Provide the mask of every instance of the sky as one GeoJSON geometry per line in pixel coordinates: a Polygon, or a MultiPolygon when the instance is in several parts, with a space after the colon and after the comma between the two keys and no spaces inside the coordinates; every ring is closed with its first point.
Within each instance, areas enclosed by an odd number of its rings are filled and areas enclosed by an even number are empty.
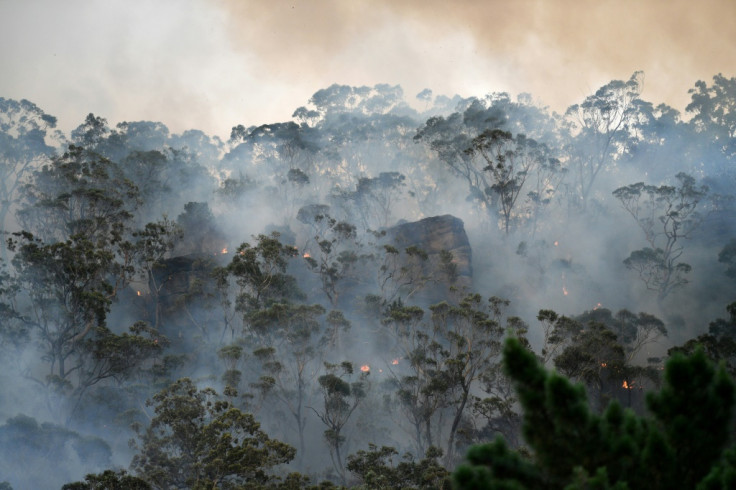
{"type": "Polygon", "coordinates": [[[491,92],[530,93],[540,104],[561,112],[612,79],[627,79],[636,69],[645,71],[644,98],[655,103],[664,102],[683,112],[689,100],[687,91],[699,80],[710,81],[715,73],[736,77],[736,0],[312,0],[0,0],[0,97],[30,100],[59,119],[59,127],[67,132],[81,123],[88,112],[107,118],[112,125],[122,121],[152,120],[164,122],[173,133],[195,128],[226,138],[234,125],[255,125],[290,120],[294,109],[306,104],[313,93],[334,83],[353,85],[400,84],[409,100],[426,87],[436,95],[482,96],[491,92]]]}

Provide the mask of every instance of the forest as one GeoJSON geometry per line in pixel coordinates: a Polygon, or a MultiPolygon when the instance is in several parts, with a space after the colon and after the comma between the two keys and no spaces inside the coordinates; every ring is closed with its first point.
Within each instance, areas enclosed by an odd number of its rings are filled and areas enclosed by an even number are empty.
{"type": "Polygon", "coordinates": [[[175,135],[160,121],[112,122],[90,112],[69,135],[57,129],[57,119],[29,100],[0,100],[0,489],[203,488],[632,488],[733,488],[736,478],[733,413],[736,344],[736,79],[719,75],[694,83],[686,111],[643,99],[644,73],[635,71],[628,79],[607,82],[559,115],[529,94],[494,93],[470,98],[434,94],[430,88],[408,98],[399,85],[332,86],[319,90],[285,122],[233,127],[227,141],[194,128],[175,135]]]}

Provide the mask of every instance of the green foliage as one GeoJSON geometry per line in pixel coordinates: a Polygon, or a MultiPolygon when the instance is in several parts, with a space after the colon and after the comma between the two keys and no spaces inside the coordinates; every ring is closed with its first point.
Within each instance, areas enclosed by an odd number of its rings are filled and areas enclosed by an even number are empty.
{"type": "MultiPolygon", "coordinates": [[[[395,354],[406,360],[405,367],[394,375],[395,395],[402,413],[409,425],[417,455],[422,455],[430,446],[442,444],[445,449],[447,463],[452,463],[456,446],[456,437],[466,413],[476,400],[471,395],[473,388],[484,379],[488,380],[500,350],[500,339],[504,331],[499,321],[508,302],[492,296],[486,303],[476,294],[469,294],[456,306],[444,302],[430,306],[431,318],[428,324],[423,323],[424,311],[417,306],[407,306],[397,300],[385,309],[382,321],[385,331],[393,341],[395,354]],[[439,438],[442,433],[441,415],[449,415],[450,424],[447,439],[440,442],[439,438]]],[[[486,415],[495,416],[485,410],[486,415]]]]}
{"type": "Polygon", "coordinates": [[[513,212],[526,181],[541,163],[549,159],[548,150],[545,145],[541,145],[521,134],[514,137],[510,132],[495,128],[485,130],[471,141],[471,146],[464,151],[471,156],[478,154],[482,157],[485,163],[484,172],[488,172],[490,176],[485,188],[479,190],[490,197],[490,204],[494,204],[499,208],[504,231],[508,235],[513,212]]]}
{"type": "Polygon", "coordinates": [[[669,356],[678,353],[688,355],[692,354],[696,349],[701,349],[712,362],[721,362],[725,367],[731,376],[736,376],[736,302],[727,305],[727,310],[730,317],[726,319],[720,318],[713,321],[709,324],[708,332],[697,337],[689,340],[682,345],[671,348],[668,352],[669,356]]]}
{"type": "Polygon", "coordinates": [[[699,132],[706,132],[713,135],[711,140],[718,146],[718,150],[728,157],[733,157],[736,152],[736,77],[728,78],[719,73],[713,77],[713,81],[711,85],[701,80],[695,83],[695,88],[689,90],[691,101],[685,109],[693,115],[691,122],[699,132]]]}
{"type": "Polygon", "coordinates": [[[621,408],[617,402],[612,402],[601,416],[590,411],[582,385],[572,385],[565,377],[544,370],[534,355],[521,346],[518,340],[509,338],[504,349],[504,360],[507,372],[513,378],[523,410],[524,437],[533,453],[529,460],[510,450],[502,439],[474,448],[468,452],[468,462],[457,469],[454,476],[457,488],[608,488],[648,489],[694,488],[703,481],[715,485],[730,478],[732,453],[725,450],[729,441],[736,390],[734,383],[722,368],[714,369],[701,350],[688,357],[676,355],[667,363],[663,388],[659,393],[650,393],[647,400],[651,416],[642,417],[621,408]]]}
{"type": "MultiPolygon", "coordinates": [[[[424,288],[431,279],[427,265],[429,257],[426,251],[416,246],[410,246],[401,251],[393,245],[384,244],[382,248],[382,258],[379,263],[377,281],[384,303],[389,304],[401,297],[408,299],[412,298],[415,294],[424,288]]],[[[452,260],[450,253],[450,261],[452,260]]]]}
{"type": "MultiPolygon", "coordinates": [[[[47,134],[56,126],[56,118],[47,114],[34,104],[26,100],[17,101],[0,97],[0,233],[8,232],[8,218],[12,207],[17,204],[27,177],[53,155],[53,150],[46,142],[47,134]]],[[[0,244],[0,258],[8,260],[4,240],[0,244]]]]}
{"type": "Polygon", "coordinates": [[[425,458],[417,461],[411,454],[404,454],[399,462],[394,463],[394,458],[399,454],[393,447],[383,446],[379,448],[373,444],[368,444],[368,450],[360,450],[356,453],[348,456],[346,467],[353,474],[358,477],[360,484],[359,488],[382,489],[403,489],[408,490],[429,488],[438,489],[450,489],[450,473],[437,461],[443,455],[440,449],[433,447],[429,448],[425,458]]]}
{"type": "Polygon", "coordinates": [[[96,247],[94,243],[81,235],[74,236],[67,241],[46,244],[29,233],[16,234],[16,239],[9,241],[10,249],[16,252],[13,262],[17,272],[20,287],[27,292],[37,310],[23,314],[41,340],[44,352],[51,362],[51,368],[63,379],[69,373],[64,361],[78,352],[76,344],[97,326],[104,326],[111,302],[115,292],[115,284],[109,282],[111,272],[119,269],[110,250],[96,247]]]}
{"type": "Polygon", "coordinates": [[[343,431],[356,409],[366,397],[369,386],[368,378],[370,371],[360,373],[357,380],[353,381],[354,371],[352,363],[345,361],[339,364],[325,363],[326,374],[319,376],[318,381],[323,400],[322,408],[320,410],[310,407],[326,427],[324,437],[329,449],[334,468],[344,484],[346,480],[344,461],[344,456],[341,452],[345,442],[343,431]]]}
{"type": "Polygon", "coordinates": [[[184,212],[178,215],[176,222],[177,227],[181,230],[180,237],[176,244],[176,249],[178,255],[193,254],[206,254],[219,253],[221,245],[225,239],[223,234],[220,230],[207,202],[189,202],[184,205],[184,212]]]}
{"type": "Polygon", "coordinates": [[[571,173],[574,177],[577,194],[582,205],[586,206],[591,196],[598,177],[608,169],[634,143],[630,132],[638,117],[639,97],[643,87],[644,72],[637,71],[627,80],[613,80],[600,88],[581,103],[570,106],[565,113],[565,119],[570,131],[569,141],[565,149],[569,156],[571,173]]]}
{"type": "Polygon", "coordinates": [[[274,467],[292,460],[296,451],[287,444],[271,439],[262,430],[251,414],[241,412],[225,401],[219,400],[216,392],[210,388],[198,390],[192,380],[181,379],[155,395],[149,403],[154,406],[155,415],[150,425],[140,436],[138,451],[130,466],[155,487],[166,488],[173,486],[179,488],[236,488],[240,485],[266,485],[275,478],[268,472],[274,467]]]}
{"type": "Polygon", "coordinates": [[[233,304],[236,312],[240,313],[247,328],[254,334],[258,334],[258,329],[251,316],[258,313],[259,309],[272,303],[300,299],[303,295],[297,286],[294,277],[285,273],[289,259],[297,255],[297,251],[294,247],[282,244],[276,231],[269,235],[258,235],[256,244],[243,243],[236,250],[231,261],[226,267],[216,269],[213,274],[220,292],[224,299],[224,307],[229,309],[233,304]],[[231,280],[234,284],[234,298],[230,299],[231,280]]]}
{"type": "Polygon", "coordinates": [[[128,475],[125,470],[116,471],[110,470],[106,470],[99,474],[87,474],[83,482],[80,481],[66,484],[62,486],[62,490],[149,490],[152,488],[146,481],[134,476],[128,475]]]}
{"type": "Polygon", "coordinates": [[[597,308],[572,318],[561,316],[550,310],[540,310],[538,317],[543,327],[545,338],[540,360],[547,365],[551,360],[559,371],[573,380],[583,382],[588,390],[596,409],[602,409],[610,399],[615,398],[624,382],[630,387],[642,388],[647,383],[657,385],[660,380],[660,358],[641,359],[641,353],[644,348],[668,334],[663,322],[654,316],[646,313],[635,314],[623,309],[615,314],[605,308],[597,308]]]}
{"type": "Polygon", "coordinates": [[[138,189],[122,175],[120,168],[113,162],[92,151],[71,144],[67,151],[34,173],[24,191],[24,207],[17,215],[26,230],[36,230],[45,242],[62,241],[76,235],[82,235],[91,242],[100,247],[118,243],[124,238],[125,228],[133,216],[132,212],[137,208],[139,194],[138,189]]]}
{"type": "Polygon", "coordinates": [[[359,178],[354,191],[344,191],[336,189],[332,191],[332,198],[348,209],[350,215],[366,229],[378,229],[386,227],[392,222],[396,208],[401,202],[406,186],[406,176],[398,172],[381,172],[376,178],[363,177],[359,178]]]}
{"type": "Polygon", "coordinates": [[[304,409],[311,396],[310,386],[319,371],[318,361],[325,357],[324,347],[337,344],[340,330],[348,327],[349,323],[340,312],[332,310],[324,323],[319,319],[326,311],[321,305],[294,305],[286,303],[275,303],[256,312],[252,315],[252,328],[261,333],[263,345],[254,351],[254,355],[261,365],[262,373],[258,381],[252,385],[260,391],[263,397],[271,396],[278,406],[286,408],[292,419],[285,422],[293,422],[299,437],[299,453],[305,452],[305,429],[307,422],[304,409]]]}
{"type": "Polygon", "coordinates": [[[310,208],[310,212],[304,211],[304,219],[312,220],[310,224],[317,233],[314,238],[315,250],[311,253],[315,256],[305,255],[305,259],[310,269],[320,277],[321,289],[327,297],[333,307],[338,305],[339,299],[343,292],[343,286],[346,279],[352,274],[359,259],[357,251],[360,246],[357,239],[357,228],[352,224],[345,221],[339,221],[325,214],[314,214],[316,208],[310,208]]]}
{"type": "Polygon", "coordinates": [[[637,223],[644,233],[646,240],[650,246],[633,252],[624,262],[626,267],[637,272],[647,288],[658,292],[660,300],[664,298],[674,290],[687,283],[685,276],[693,268],[688,264],[678,261],[683,252],[681,240],[689,238],[702,221],[702,217],[696,210],[698,203],[707,196],[708,190],[707,186],[696,186],[694,177],[681,172],[676,175],[678,186],[663,185],[659,187],[637,183],[616,189],[613,194],[637,223]]]}

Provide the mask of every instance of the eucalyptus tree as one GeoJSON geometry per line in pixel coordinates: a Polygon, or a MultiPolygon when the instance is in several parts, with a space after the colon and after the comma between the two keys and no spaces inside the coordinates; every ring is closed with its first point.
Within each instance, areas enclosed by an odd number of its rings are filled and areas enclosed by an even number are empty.
{"type": "Polygon", "coordinates": [[[124,178],[114,163],[96,153],[70,144],[69,150],[34,172],[24,190],[24,205],[18,215],[26,230],[17,233],[7,242],[15,254],[13,261],[17,291],[12,303],[17,315],[41,350],[41,360],[49,367],[46,376],[34,380],[61,393],[75,395],[70,417],[77,410],[87,389],[105,380],[121,382],[136,368],[159,354],[166,341],[156,330],[144,325],[133,325],[131,332],[117,333],[118,328],[110,329],[107,322],[112,303],[135,276],[141,253],[133,243],[132,214],[138,202],[137,188],[124,178]]]}
{"type": "Polygon", "coordinates": [[[75,235],[80,235],[101,246],[113,245],[123,240],[133,214],[139,203],[139,192],[135,185],[124,177],[118,165],[97,153],[79,146],[70,145],[67,151],[35,171],[24,188],[22,206],[18,213],[19,220],[25,231],[34,233],[48,242],[66,240],[75,235]]]}
{"type": "Polygon", "coordinates": [[[289,219],[307,197],[312,194],[313,183],[312,179],[317,176],[315,166],[321,151],[320,133],[317,129],[291,121],[246,128],[241,125],[233,127],[229,143],[232,149],[222,158],[223,168],[229,175],[248,175],[258,180],[265,189],[273,205],[273,211],[280,214],[284,220],[289,219]],[[273,202],[276,197],[278,202],[273,202]]]}
{"type": "Polygon", "coordinates": [[[677,185],[664,185],[657,187],[640,182],[616,189],[612,194],[621,202],[623,207],[634,219],[643,232],[649,247],[634,251],[624,262],[626,267],[637,272],[647,288],[657,292],[661,301],[675,289],[684,285],[688,282],[685,275],[691,271],[691,265],[678,261],[683,253],[682,240],[689,238],[702,222],[703,217],[697,210],[698,204],[708,195],[708,187],[696,185],[694,177],[681,172],[676,175],[677,185]]]}
{"type": "Polygon", "coordinates": [[[382,322],[393,343],[391,351],[399,362],[390,368],[395,380],[396,394],[402,412],[410,426],[409,433],[420,456],[431,446],[443,446],[447,464],[454,461],[456,446],[456,436],[463,420],[468,416],[481,381],[487,378],[497,362],[504,328],[501,324],[501,318],[508,301],[493,297],[485,303],[478,294],[469,294],[455,306],[444,302],[430,306],[431,316],[428,322],[424,322],[424,311],[418,307],[395,302],[386,309],[382,322]],[[445,427],[441,420],[443,415],[449,416],[449,427],[445,427]]]}
{"type": "MultiPolygon", "coordinates": [[[[12,99],[0,98],[0,234],[10,232],[8,219],[20,200],[23,185],[32,172],[49,162],[56,150],[47,143],[47,137],[51,136],[50,131],[56,124],[56,118],[48,114],[28,100],[17,101],[12,99]]],[[[4,236],[0,247],[1,259],[8,261],[4,236]]]]}
{"type": "Polygon", "coordinates": [[[736,156],[736,77],[728,78],[719,73],[713,77],[711,85],[701,80],[697,81],[694,88],[689,90],[691,101],[686,108],[687,112],[691,113],[692,117],[689,123],[694,126],[697,132],[707,134],[709,139],[722,155],[731,160],[736,156]]]}
{"type": "Polygon", "coordinates": [[[121,177],[113,163],[80,147],[70,146],[68,151],[34,173],[25,190],[24,207],[18,214],[27,231],[17,234],[8,243],[16,253],[13,261],[19,281],[32,306],[24,316],[41,337],[51,369],[62,381],[68,374],[66,359],[76,351],[78,343],[94,328],[104,326],[106,314],[115,295],[130,279],[133,273],[133,260],[125,240],[132,211],[136,204],[137,195],[135,187],[121,177]]]}
{"type": "MultiPolygon", "coordinates": [[[[288,261],[297,255],[297,250],[293,246],[281,244],[278,233],[274,232],[270,235],[257,235],[255,244],[243,243],[236,249],[229,264],[214,271],[215,281],[221,297],[222,305],[225,310],[233,309],[242,319],[243,333],[255,339],[262,337],[262,332],[254,328],[251,317],[270,304],[304,298],[303,294],[298,288],[294,277],[286,273],[288,261]]],[[[225,322],[224,330],[230,329],[233,336],[237,333],[234,324],[225,322]]]]}
{"type": "MultiPolygon", "coordinates": [[[[485,188],[477,188],[489,198],[488,203],[499,209],[502,226],[507,236],[517,207],[517,201],[525,187],[527,180],[542,164],[549,165],[548,161],[552,160],[545,145],[541,145],[521,133],[515,137],[509,132],[498,129],[485,131],[472,140],[470,147],[464,151],[471,156],[480,155],[485,164],[481,170],[489,175],[485,188]]],[[[545,181],[545,177],[540,176],[536,192],[542,192],[547,193],[549,189],[545,181]]],[[[537,199],[545,199],[539,195],[537,199]]]]}
{"type": "Polygon", "coordinates": [[[523,97],[513,103],[507,94],[491,94],[483,100],[470,99],[454,113],[446,117],[436,116],[429,118],[414,136],[415,141],[426,143],[451,173],[460,178],[468,185],[469,198],[478,202],[492,220],[498,218],[501,228],[509,233],[513,219],[527,219],[531,213],[539,212],[540,206],[554,195],[564,173],[555,155],[556,147],[559,143],[555,119],[523,97]],[[522,196],[529,198],[528,209],[521,212],[518,208],[522,196]],[[536,185],[527,186],[527,181],[536,185]]]}
{"type": "Polygon", "coordinates": [[[138,439],[135,443],[136,454],[130,466],[138,475],[158,488],[233,488],[245,486],[262,488],[277,481],[273,468],[291,461],[296,453],[294,448],[282,442],[270,438],[251,414],[243,412],[221,399],[212,388],[198,389],[190,379],[184,377],[156,394],[149,402],[155,413],[148,427],[140,428],[138,439]]]}
{"type": "Polygon", "coordinates": [[[633,127],[637,120],[637,101],[642,90],[644,75],[642,71],[637,71],[626,81],[614,80],[601,87],[593,94],[585,98],[582,103],[573,105],[566,110],[565,119],[569,127],[570,141],[566,146],[569,159],[570,171],[576,185],[576,196],[583,208],[587,205],[599,176],[613,166],[632,142],[633,127]]]}
{"type": "Polygon", "coordinates": [[[358,179],[355,190],[347,191],[336,189],[332,191],[332,199],[339,202],[346,210],[347,214],[367,230],[378,230],[391,225],[396,217],[396,213],[404,197],[406,184],[405,183],[406,177],[398,172],[382,172],[376,177],[362,177],[358,179]]]}
{"type": "Polygon", "coordinates": [[[593,408],[603,408],[609,399],[617,397],[622,386],[626,389],[633,387],[656,386],[660,380],[661,358],[649,355],[649,348],[669,334],[663,322],[651,314],[643,313],[635,314],[627,310],[621,310],[614,314],[606,308],[600,308],[572,317],[562,316],[551,310],[540,310],[538,315],[544,334],[544,343],[539,360],[544,364],[552,363],[558,371],[572,380],[583,383],[589,391],[593,408]]]}
{"type": "Polygon", "coordinates": [[[322,396],[322,403],[319,408],[309,407],[317,416],[325,426],[324,436],[334,468],[343,484],[346,484],[345,456],[342,452],[346,442],[345,429],[353,414],[366,397],[370,386],[368,378],[370,372],[355,373],[353,364],[346,360],[338,364],[325,362],[325,373],[318,378],[319,389],[322,396]]]}
{"type": "Polygon", "coordinates": [[[261,365],[261,376],[255,385],[270,402],[268,406],[273,406],[273,413],[279,413],[284,407],[289,415],[285,423],[292,425],[298,435],[299,461],[306,451],[305,429],[307,424],[306,407],[311,404],[313,382],[321,370],[321,364],[325,357],[328,344],[326,322],[321,318],[326,312],[322,306],[284,303],[275,303],[260,310],[252,315],[252,327],[261,333],[260,338],[266,340],[254,350],[253,356],[261,365]]]}
{"type": "Polygon", "coordinates": [[[134,263],[137,278],[147,283],[149,296],[153,302],[153,317],[151,322],[154,328],[159,328],[161,321],[161,293],[165,283],[159,280],[159,274],[155,273],[161,266],[163,260],[170,257],[177,241],[181,239],[183,231],[181,227],[164,216],[160,221],[145,224],[145,228],[133,232],[129,250],[134,258],[134,263]]]}
{"type": "Polygon", "coordinates": [[[327,208],[310,206],[301,209],[299,215],[304,222],[308,223],[317,234],[305,246],[303,257],[309,267],[319,278],[321,289],[333,307],[337,307],[344,292],[343,288],[348,279],[356,277],[356,270],[361,257],[361,244],[359,240],[356,226],[346,221],[340,221],[322,212],[327,208]]]}

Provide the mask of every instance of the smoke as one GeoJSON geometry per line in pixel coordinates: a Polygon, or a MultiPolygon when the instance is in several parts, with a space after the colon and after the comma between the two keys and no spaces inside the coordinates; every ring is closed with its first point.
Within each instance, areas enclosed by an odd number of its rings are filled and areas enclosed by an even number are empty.
{"type": "Polygon", "coordinates": [[[665,2],[610,1],[582,2],[571,0],[505,2],[462,1],[449,3],[434,0],[399,2],[291,2],[263,3],[222,0],[216,3],[226,9],[234,47],[255,54],[265,73],[275,79],[312,80],[325,87],[325,80],[351,84],[369,84],[384,81],[402,84],[409,95],[427,86],[440,93],[464,95],[495,91],[529,92],[559,112],[610,79],[621,78],[640,68],[649,75],[644,96],[652,94],[682,110],[687,102],[687,91],[697,79],[707,79],[725,66],[736,40],[736,6],[732,2],[715,0],[695,3],[685,1],[665,2]]]}
{"type": "Polygon", "coordinates": [[[685,1],[507,1],[307,2],[209,0],[89,3],[76,0],[69,2],[3,2],[0,6],[0,66],[4,67],[0,90],[5,97],[32,100],[60,118],[60,129],[67,131],[85,115],[79,107],[115,122],[145,119],[165,122],[175,133],[195,127],[225,137],[233,125],[286,120],[316,89],[336,82],[349,85],[402,84],[411,103],[414,95],[428,86],[438,94],[477,95],[495,91],[528,92],[559,113],[608,80],[625,78],[635,70],[644,70],[648,76],[643,97],[656,98],[684,111],[688,89],[699,79],[707,79],[733,63],[733,47],[736,43],[736,4],[727,0],[685,1]]]}
{"type": "Polygon", "coordinates": [[[247,87],[256,84],[254,75],[248,72],[248,56],[230,51],[222,29],[223,13],[198,0],[184,2],[141,2],[133,4],[120,1],[93,3],[80,1],[64,2],[3,2],[0,6],[0,37],[3,46],[0,57],[4,75],[0,87],[5,97],[33,100],[60,117],[60,128],[65,131],[72,129],[89,112],[108,118],[113,125],[120,121],[141,120],[163,120],[179,131],[196,127],[218,134],[227,134],[244,110],[242,105],[235,110],[235,104],[244,100],[247,87]]]}

